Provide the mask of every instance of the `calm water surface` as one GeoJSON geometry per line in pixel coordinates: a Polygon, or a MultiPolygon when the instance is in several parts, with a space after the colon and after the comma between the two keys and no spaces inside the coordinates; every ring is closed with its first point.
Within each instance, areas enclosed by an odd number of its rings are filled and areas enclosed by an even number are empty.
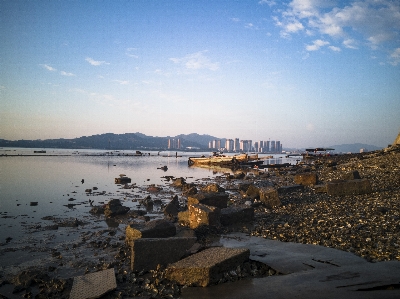
{"type": "MultiPolygon", "coordinates": [[[[154,184],[162,187],[171,185],[162,176],[184,177],[190,182],[209,177],[214,177],[221,174],[212,169],[192,167],[188,167],[187,161],[189,156],[209,155],[209,153],[196,153],[178,152],[179,157],[175,157],[175,152],[147,152],[151,156],[126,156],[126,154],[134,154],[136,151],[121,151],[110,154],[103,150],[78,150],[46,149],[46,154],[34,154],[33,151],[38,149],[4,148],[0,150],[0,243],[5,241],[7,237],[17,237],[24,232],[25,226],[40,223],[43,216],[53,216],[61,218],[88,216],[90,211],[89,198],[96,205],[106,202],[113,198],[124,200],[123,204],[132,208],[137,207],[137,203],[129,199],[134,198],[143,198],[148,195],[144,190],[149,185],[154,184]],[[142,187],[125,190],[113,182],[120,174],[124,174],[132,179],[132,184],[142,187]],[[95,196],[90,196],[84,191],[97,186],[99,192],[105,191],[105,195],[95,196]],[[166,172],[157,168],[165,165],[169,168],[166,172]],[[38,202],[33,207],[30,202],[38,202]],[[76,204],[72,206],[67,204],[76,204]]],[[[276,159],[270,159],[267,163],[282,163],[289,162],[296,163],[295,159],[285,159],[283,155],[275,155],[276,159]]],[[[164,195],[168,201],[170,196],[164,195]]]]}

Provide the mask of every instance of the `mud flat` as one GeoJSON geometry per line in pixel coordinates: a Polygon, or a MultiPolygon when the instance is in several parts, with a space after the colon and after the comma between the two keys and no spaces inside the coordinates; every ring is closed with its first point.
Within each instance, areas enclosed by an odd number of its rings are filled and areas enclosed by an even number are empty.
{"type": "MultiPolygon", "coordinates": [[[[126,199],[125,195],[107,202],[103,206],[93,207],[92,212],[79,218],[61,219],[48,216],[41,223],[27,228],[25,240],[15,241],[11,236],[5,240],[0,240],[0,294],[5,298],[69,298],[74,277],[113,268],[116,278],[117,287],[101,298],[126,298],[135,297],[158,298],[191,298],[188,290],[193,288],[168,278],[169,264],[157,266],[150,270],[139,270],[132,268],[131,258],[135,248],[134,243],[136,238],[140,238],[142,244],[149,235],[149,244],[162,244],[164,239],[170,242],[184,238],[190,240],[190,248],[178,258],[182,260],[217,246],[230,247],[225,240],[230,233],[243,233],[230,238],[254,238],[279,244],[314,245],[363,260],[366,265],[380,264],[387,260],[397,264],[400,259],[400,208],[399,204],[400,184],[400,146],[393,146],[385,150],[359,154],[325,157],[294,166],[265,171],[251,170],[239,170],[234,173],[221,171],[217,177],[201,179],[188,183],[182,178],[164,176],[170,183],[168,188],[151,185],[121,185],[121,189],[138,188],[151,191],[151,195],[126,199]],[[141,203],[141,208],[136,210],[124,208],[126,200],[136,200],[141,203]],[[135,232],[127,239],[126,232],[128,227],[135,232]],[[105,220],[108,225],[106,229],[101,225],[105,220]],[[171,223],[175,229],[171,234],[171,223]]],[[[283,261],[279,264],[279,250],[275,250],[276,259],[262,258],[262,252],[257,254],[251,246],[258,242],[252,242],[234,246],[247,246],[250,250],[250,259],[237,261],[215,274],[216,279],[211,281],[218,286],[232,284],[245,287],[254,279],[290,281],[291,271],[285,271],[283,261]]],[[[303,263],[301,267],[311,268],[321,261],[329,262],[329,255],[325,258],[303,263]]],[[[397,281],[385,286],[396,290],[400,288],[397,281]]],[[[385,284],[373,284],[370,280],[371,288],[378,288],[385,284]]],[[[332,275],[343,275],[332,270],[332,275]]],[[[203,288],[212,290],[215,286],[203,288]]]]}

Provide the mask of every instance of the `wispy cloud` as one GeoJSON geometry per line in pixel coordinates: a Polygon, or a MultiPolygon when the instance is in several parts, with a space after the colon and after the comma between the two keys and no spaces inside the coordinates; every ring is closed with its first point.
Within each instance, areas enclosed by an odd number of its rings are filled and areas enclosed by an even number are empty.
{"type": "Polygon", "coordinates": [[[137,48],[127,48],[126,51],[126,55],[133,58],[138,58],[140,57],[136,54],[137,48]]]}
{"type": "Polygon", "coordinates": [[[320,48],[324,46],[329,45],[329,42],[318,39],[319,40],[314,40],[312,44],[311,45],[307,45],[306,48],[307,51],[316,51],[320,49],[320,48]]]}
{"type": "Polygon", "coordinates": [[[335,52],[340,52],[341,50],[341,48],[334,46],[329,46],[328,48],[335,52]]]}
{"type": "Polygon", "coordinates": [[[240,19],[238,18],[232,18],[230,19],[234,22],[240,22],[240,19]]]}
{"type": "Polygon", "coordinates": [[[396,48],[390,55],[390,63],[395,66],[397,66],[400,62],[400,48],[396,48]]]}
{"type": "Polygon", "coordinates": [[[40,66],[41,66],[48,70],[49,71],[56,71],[58,70],[54,68],[47,64],[40,64],[40,66]]]}
{"type": "Polygon", "coordinates": [[[129,81],[125,80],[113,80],[113,82],[116,82],[122,85],[128,85],[129,83],[129,81]]]}
{"type": "Polygon", "coordinates": [[[185,67],[185,69],[190,70],[194,70],[207,69],[213,71],[215,71],[219,69],[219,63],[215,62],[211,62],[209,58],[204,55],[207,51],[201,51],[191,54],[189,54],[181,58],[170,58],[170,60],[177,64],[179,64],[185,67]]]}
{"type": "Polygon", "coordinates": [[[276,3],[276,2],[272,0],[262,0],[258,2],[258,3],[262,5],[265,4],[269,5],[271,7],[277,4],[276,3]]]}
{"type": "Polygon", "coordinates": [[[89,57],[88,56],[85,60],[89,63],[94,66],[107,65],[111,64],[105,61],[97,61],[89,57]]]}
{"type": "Polygon", "coordinates": [[[63,71],[61,71],[60,74],[64,76],[75,76],[75,74],[63,71]]]}

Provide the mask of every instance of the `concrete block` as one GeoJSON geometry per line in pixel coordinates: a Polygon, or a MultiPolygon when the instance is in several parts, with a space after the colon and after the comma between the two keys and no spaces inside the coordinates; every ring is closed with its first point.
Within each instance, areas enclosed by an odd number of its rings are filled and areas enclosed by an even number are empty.
{"type": "Polygon", "coordinates": [[[242,223],[249,222],[253,221],[254,217],[254,209],[253,207],[249,207],[245,206],[247,207],[232,207],[221,209],[220,221],[222,225],[233,225],[237,223],[242,223]]]}
{"type": "Polygon", "coordinates": [[[276,189],[270,188],[261,188],[260,191],[260,201],[268,208],[272,208],[276,206],[280,206],[281,204],[281,202],[279,198],[278,192],[276,189]]]}
{"type": "Polygon", "coordinates": [[[229,194],[222,192],[210,192],[206,193],[202,192],[197,194],[189,196],[188,197],[188,205],[200,204],[217,207],[221,209],[227,207],[227,203],[229,198],[229,194]]]}
{"type": "Polygon", "coordinates": [[[176,232],[176,228],[174,224],[166,220],[162,219],[158,219],[151,221],[147,222],[144,227],[138,228],[134,227],[134,225],[128,225],[126,228],[126,242],[129,243],[136,239],[143,238],[166,238],[175,236],[176,232]]]}
{"type": "Polygon", "coordinates": [[[156,269],[157,265],[167,266],[168,264],[173,263],[185,256],[187,250],[191,248],[198,239],[195,237],[182,238],[176,237],[169,238],[143,238],[134,240],[131,244],[131,271],[146,271],[156,269]]]}
{"type": "Polygon", "coordinates": [[[235,269],[249,258],[250,254],[249,249],[243,248],[235,248],[214,247],[205,250],[181,260],[169,266],[166,270],[166,278],[177,282],[182,285],[200,286],[204,287],[217,282],[223,277],[223,273],[235,269]]]}
{"type": "Polygon", "coordinates": [[[293,192],[300,191],[304,190],[304,187],[305,186],[296,184],[297,185],[283,186],[278,188],[278,194],[285,194],[293,192]]]}
{"type": "Polygon", "coordinates": [[[334,182],[330,182],[326,184],[326,187],[328,195],[338,196],[347,195],[354,195],[367,194],[372,192],[371,182],[367,179],[356,179],[354,180],[340,181],[334,182]]]}
{"type": "Polygon", "coordinates": [[[212,206],[208,206],[203,204],[193,204],[188,206],[189,210],[189,225],[191,229],[194,229],[198,227],[203,225],[218,226],[220,225],[220,209],[216,207],[212,206]]]}
{"type": "Polygon", "coordinates": [[[316,185],[317,183],[317,174],[315,173],[302,173],[294,176],[294,181],[295,183],[300,185],[307,186],[316,185]]]}

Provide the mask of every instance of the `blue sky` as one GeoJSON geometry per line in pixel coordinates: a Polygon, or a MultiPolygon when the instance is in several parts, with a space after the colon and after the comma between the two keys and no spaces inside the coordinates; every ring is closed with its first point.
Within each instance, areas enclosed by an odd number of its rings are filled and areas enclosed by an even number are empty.
{"type": "Polygon", "coordinates": [[[347,1],[314,0],[274,1],[270,0],[212,1],[35,1],[1,0],[0,6],[0,139],[28,139],[70,138],[110,132],[115,133],[139,132],[153,136],[172,136],[191,133],[208,134],[218,137],[260,140],[280,140],[285,147],[307,147],[360,142],[384,147],[393,142],[400,129],[400,2],[385,0],[347,1]]]}

